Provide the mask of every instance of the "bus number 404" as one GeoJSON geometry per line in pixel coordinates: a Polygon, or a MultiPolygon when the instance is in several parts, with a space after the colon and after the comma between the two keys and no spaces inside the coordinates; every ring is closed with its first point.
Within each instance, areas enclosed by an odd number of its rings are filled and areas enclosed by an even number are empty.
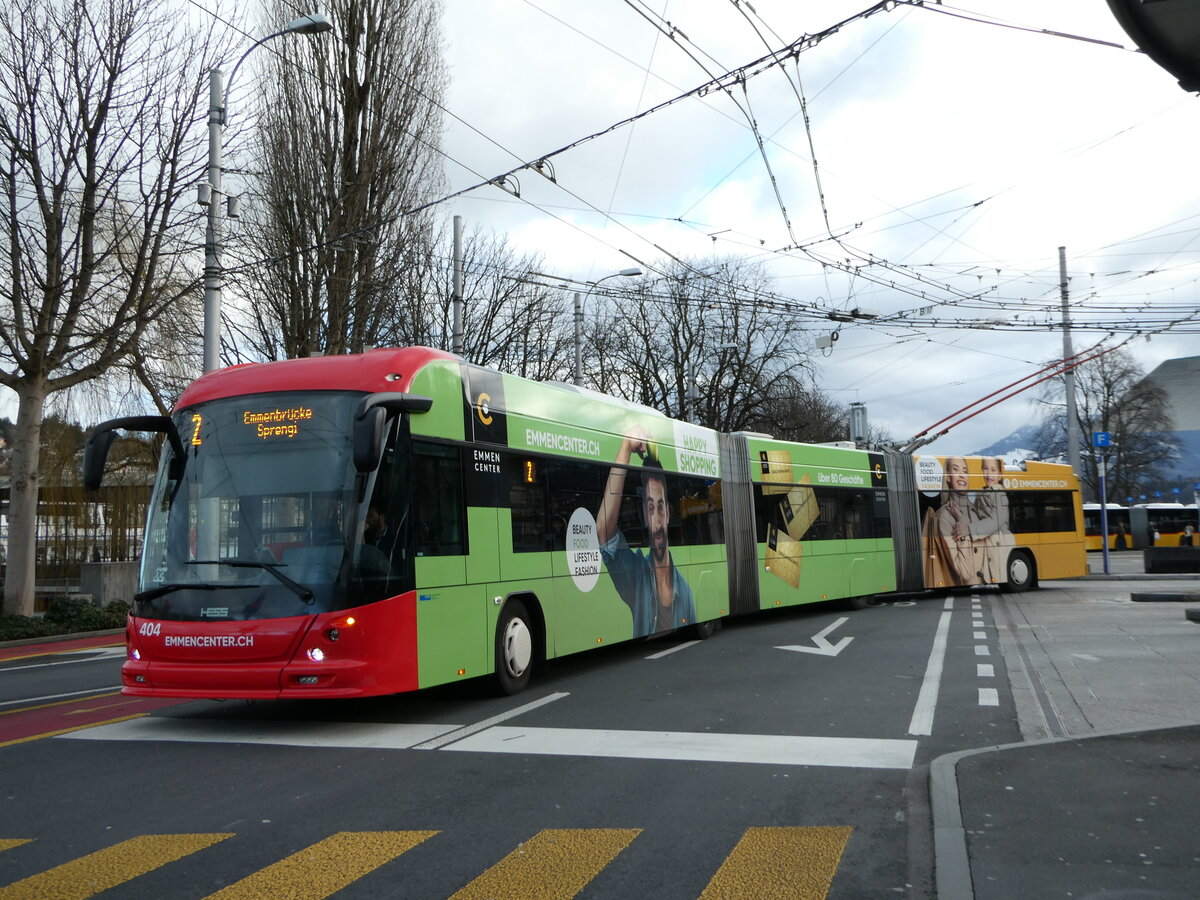
{"type": "Polygon", "coordinates": [[[159,636],[161,632],[161,623],[151,622],[142,622],[139,627],[138,633],[143,636],[159,636]]]}

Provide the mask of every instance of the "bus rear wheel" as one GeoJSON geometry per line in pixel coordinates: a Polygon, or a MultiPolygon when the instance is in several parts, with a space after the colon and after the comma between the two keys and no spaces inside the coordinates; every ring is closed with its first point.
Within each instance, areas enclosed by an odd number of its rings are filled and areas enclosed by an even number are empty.
{"type": "Polygon", "coordinates": [[[694,640],[705,640],[712,636],[721,625],[721,619],[714,619],[696,623],[687,627],[684,632],[686,638],[694,640]]]}
{"type": "Polygon", "coordinates": [[[533,667],[533,633],[528,612],[523,602],[513,599],[505,605],[497,625],[495,652],[495,679],[498,690],[505,695],[517,694],[528,685],[533,667]]]}
{"type": "Polygon", "coordinates": [[[1033,561],[1028,553],[1019,550],[1012,552],[1009,556],[1006,569],[1007,580],[1002,586],[1003,590],[1010,593],[1018,593],[1030,590],[1036,587],[1036,573],[1033,561]]]}

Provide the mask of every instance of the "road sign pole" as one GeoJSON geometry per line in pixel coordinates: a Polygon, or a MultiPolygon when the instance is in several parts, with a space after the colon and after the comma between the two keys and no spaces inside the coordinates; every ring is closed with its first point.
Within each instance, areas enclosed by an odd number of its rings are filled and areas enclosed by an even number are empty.
{"type": "Polygon", "coordinates": [[[1103,560],[1103,573],[1106,575],[1110,574],[1109,543],[1109,536],[1105,480],[1106,476],[1106,456],[1102,451],[1099,457],[1098,476],[1098,482],[1100,498],[1101,539],[1103,560]]]}
{"type": "Polygon", "coordinates": [[[1106,475],[1106,458],[1105,449],[1113,446],[1110,432],[1092,432],[1092,439],[1093,450],[1098,451],[1098,463],[1097,468],[1100,511],[1100,526],[1103,563],[1103,571],[1105,575],[1110,574],[1108,517],[1107,512],[1107,497],[1105,481],[1106,475]]]}

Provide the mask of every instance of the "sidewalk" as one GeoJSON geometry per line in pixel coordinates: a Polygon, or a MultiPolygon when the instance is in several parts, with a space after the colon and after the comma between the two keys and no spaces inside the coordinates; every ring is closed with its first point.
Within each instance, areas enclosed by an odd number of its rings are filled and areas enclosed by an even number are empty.
{"type": "MultiPolygon", "coordinates": [[[[1094,572],[1084,579],[1051,583],[1057,591],[992,596],[992,609],[1025,743],[951,753],[933,762],[930,776],[939,900],[1005,900],[1020,896],[1039,898],[1195,898],[1200,896],[1200,625],[1187,621],[1186,610],[1200,606],[1200,575],[1145,576],[1138,551],[1110,555],[1110,575],[1094,572]],[[1136,602],[1130,596],[1145,592],[1173,599],[1136,602]]],[[[1088,555],[1092,570],[1100,569],[1099,553],[1088,555]]]]}
{"type": "Polygon", "coordinates": [[[125,643],[124,629],[110,629],[100,631],[8,641],[0,641],[0,661],[35,656],[69,652],[103,646],[119,646],[125,643]]]}

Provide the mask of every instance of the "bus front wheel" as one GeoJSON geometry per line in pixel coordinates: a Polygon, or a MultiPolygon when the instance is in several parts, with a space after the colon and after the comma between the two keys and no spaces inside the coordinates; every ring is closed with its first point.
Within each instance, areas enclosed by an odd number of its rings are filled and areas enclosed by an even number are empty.
{"type": "Polygon", "coordinates": [[[505,605],[497,625],[495,655],[495,677],[498,690],[505,695],[517,694],[528,685],[533,665],[533,635],[528,612],[523,602],[513,599],[505,605]]]}
{"type": "Polygon", "coordinates": [[[1029,555],[1022,551],[1014,551],[1009,555],[1006,573],[1007,577],[1002,589],[1010,593],[1018,593],[1036,588],[1036,574],[1033,561],[1029,555]]]}

